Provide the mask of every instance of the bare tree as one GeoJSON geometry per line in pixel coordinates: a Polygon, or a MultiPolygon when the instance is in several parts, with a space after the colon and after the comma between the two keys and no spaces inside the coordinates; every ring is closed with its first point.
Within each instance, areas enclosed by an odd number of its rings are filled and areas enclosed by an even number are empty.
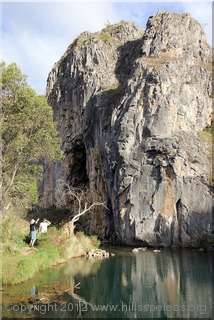
{"type": "Polygon", "coordinates": [[[99,202],[95,202],[89,205],[88,204],[86,200],[86,193],[83,188],[77,187],[70,185],[63,180],[59,179],[57,182],[55,194],[56,204],[59,207],[67,207],[69,203],[72,204],[72,205],[77,212],[72,218],[66,226],[65,232],[69,235],[73,235],[75,226],[75,222],[77,222],[81,216],[92,209],[93,207],[98,206],[102,206],[109,210],[105,205],[104,203],[99,202]]]}

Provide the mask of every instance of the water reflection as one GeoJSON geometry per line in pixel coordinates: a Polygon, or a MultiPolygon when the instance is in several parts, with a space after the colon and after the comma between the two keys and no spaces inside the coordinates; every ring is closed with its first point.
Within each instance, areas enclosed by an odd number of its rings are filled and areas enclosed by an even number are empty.
{"type": "MultiPolygon", "coordinates": [[[[212,317],[211,306],[212,300],[212,254],[193,250],[165,250],[160,253],[155,253],[149,250],[135,254],[117,252],[116,256],[105,260],[74,259],[58,270],[56,278],[49,284],[35,283],[38,291],[37,297],[50,293],[49,299],[46,305],[37,303],[38,310],[31,309],[31,314],[39,318],[128,318],[207,318],[212,317]]],[[[12,312],[6,312],[11,316],[12,312]]]]}

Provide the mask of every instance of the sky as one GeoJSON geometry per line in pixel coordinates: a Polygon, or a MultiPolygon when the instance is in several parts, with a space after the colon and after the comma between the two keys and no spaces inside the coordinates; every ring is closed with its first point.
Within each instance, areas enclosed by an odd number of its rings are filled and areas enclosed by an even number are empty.
{"type": "Polygon", "coordinates": [[[175,2],[171,1],[159,2],[154,0],[149,2],[141,1],[104,1],[81,1],[54,2],[46,0],[46,2],[39,1],[24,1],[20,2],[16,0],[10,1],[1,1],[1,14],[2,22],[1,35],[2,49],[0,59],[3,60],[8,64],[14,62],[21,68],[22,73],[26,74],[28,84],[39,94],[45,94],[47,77],[53,66],[65,52],[67,48],[80,33],[85,31],[94,32],[100,31],[109,23],[113,24],[123,20],[135,22],[140,28],[145,29],[149,16],[154,15],[159,11],[170,11],[179,13],[186,12],[191,14],[203,27],[209,42],[212,46],[212,0],[203,2],[197,1],[179,1],[175,2]]]}

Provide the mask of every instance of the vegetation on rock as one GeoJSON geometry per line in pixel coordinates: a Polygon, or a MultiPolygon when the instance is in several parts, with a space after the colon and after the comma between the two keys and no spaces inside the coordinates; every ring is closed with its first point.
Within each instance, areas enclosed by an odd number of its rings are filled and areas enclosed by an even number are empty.
{"type": "Polygon", "coordinates": [[[199,140],[200,140],[207,145],[206,155],[208,160],[210,164],[210,172],[208,177],[208,184],[212,187],[214,187],[213,168],[213,140],[214,126],[212,122],[212,125],[204,130],[199,132],[198,135],[199,140]]]}

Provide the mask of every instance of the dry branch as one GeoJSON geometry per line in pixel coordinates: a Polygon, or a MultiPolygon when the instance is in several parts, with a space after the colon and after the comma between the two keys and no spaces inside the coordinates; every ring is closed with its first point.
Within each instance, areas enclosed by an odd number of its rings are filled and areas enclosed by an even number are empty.
{"type": "Polygon", "coordinates": [[[63,180],[59,179],[57,182],[56,192],[55,193],[56,203],[58,207],[66,207],[70,201],[76,202],[77,204],[77,214],[75,214],[69,223],[73,228],[74,230],[74,223],[78,221],[80,217],[93,208],[93,207],[98,206],[102,206],[108,210],[109,210],[104,203],[100,202],[96,202],[89,205],[86,201],[86,195],[83,189],[79,187],[75,187],[70,185],[63,180]]]}

